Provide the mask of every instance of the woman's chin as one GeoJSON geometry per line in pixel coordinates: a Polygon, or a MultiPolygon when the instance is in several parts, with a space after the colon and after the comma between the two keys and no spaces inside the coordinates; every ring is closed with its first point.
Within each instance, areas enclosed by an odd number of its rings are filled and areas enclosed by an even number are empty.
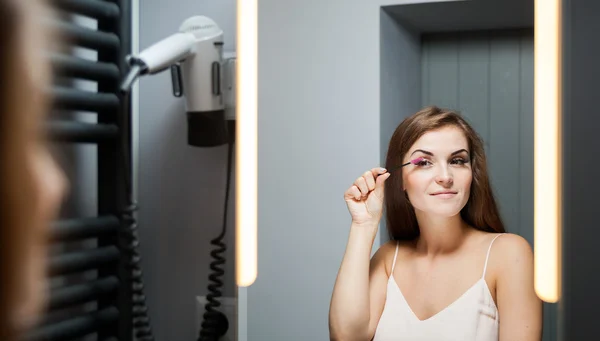
{"type": "Polygon", "coordinates": [[[47,301],[49,296],[47,291],[43,285],[41,285],[36,288],[35,292],[31,293],[22,304],[20,304],[17,308],[13,318],[14,324],[18,329],[26,331],[36,326],[41,320],[47,305],[47,301]]]}
{"type": "Polygon", "coordinates": [[[442,205],[435,207],[429,207],[420,211],[422,216],[437,219],[450,219],[459,216],[463,207],[459,206],[455,206],[443,207],[446,205],[442,205]]]}
{"type": "Polygon", "coordinates": [[[42,311],[41,307],[34,309],[20,309],[14,314],[13,323],[16,329],[20,330],[24,332],[29,330],[35,327],[39,323],[41,319],[42,311]]]}

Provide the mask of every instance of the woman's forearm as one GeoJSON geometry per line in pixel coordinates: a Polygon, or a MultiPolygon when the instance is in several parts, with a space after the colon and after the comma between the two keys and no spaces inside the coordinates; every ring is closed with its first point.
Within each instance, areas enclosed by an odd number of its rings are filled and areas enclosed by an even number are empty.
{"type": "Polygon", "coordinates": [[[339,341],[364,340],[367,334],[370,316],[369,285],[369,268],[371,251],[377,230],[377,225],[363,226],[352,224],[346,249],[333,290],[329,316],[330,330],[330,337],[334,340],[339,341]]]}

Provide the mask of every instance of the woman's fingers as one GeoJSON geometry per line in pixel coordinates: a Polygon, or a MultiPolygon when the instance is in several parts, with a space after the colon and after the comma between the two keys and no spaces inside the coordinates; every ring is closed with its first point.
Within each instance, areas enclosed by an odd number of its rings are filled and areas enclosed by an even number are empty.
{"type": "Polygon", "coordinates": [[[365,180],[369,191],[372,191],[375,187],[375,179],[377,175],[374,175],[372,171],[366,171],[362,176],[365,180]]]}
{"type": "Polygon", "coordinates": [[[354,185],[360,190],[362,197],[366,197],[368,194],[370,190],[369,189],[366,180],[363,176],[361,176],[355,180],[354,185]]]}
{"type": "Polygon", "coordinates": [[[362,199],[362,195],[360,190],[356,185],[352,185],[345,193],[344,197],[346,200],[351,199],[357,200],[358,201],[362,199]]]}
{"type": "MultiPolygon", "coordinates": [[[[362,198],[368,197],[369,193],[377,188],[378,181],[377,180],[380,176],[386,173],[385,168],[377,167],[365,172],[362,176],[356,179],[353,185],[357,187],[360,192],[362,198]]],[[[385,179],[390,175],[388,175],[383,178],[385,179]]]]}
{"type": "Polygon", "coordinates": [[[383,201],[384,193],[384,184],[386,180],[390,177],[391,173],[386,173],[381,175],[377,178],[376,183],[375,189],[373,193],[379,198],[383,201]]]}

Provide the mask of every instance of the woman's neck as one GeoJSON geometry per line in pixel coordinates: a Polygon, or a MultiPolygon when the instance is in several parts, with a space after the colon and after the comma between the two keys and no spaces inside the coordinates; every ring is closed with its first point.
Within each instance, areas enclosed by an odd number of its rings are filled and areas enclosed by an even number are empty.
{"type": "Polygon", "coordinates": [[[420,231],[420,235],[416,242],[416,249],[418,253],[433,257],[442,254],[450,253],[456,251],[464,242],[467,236],[471,230],[459,214],[453,217],[442,217],[429,215],[422,212],[415,211],[420,231]]]}

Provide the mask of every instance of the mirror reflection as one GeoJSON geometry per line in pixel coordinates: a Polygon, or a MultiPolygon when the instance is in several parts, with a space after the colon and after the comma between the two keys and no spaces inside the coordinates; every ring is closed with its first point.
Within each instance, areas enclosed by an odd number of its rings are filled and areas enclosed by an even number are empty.
{"type": "Polygon", "coordinates": [[[463,117],[455,111],[429,106],[405,119],[394,132],[390,141],[384,168],[377,167],[366,171],[354,181],[344,195],[352,220],[349,239],[333,292],[329,316],[331,340],[389,340],[401,336],[408,339],[442,340],[449,339],[498,340],[499,335],[507,339],[540,340],[542,332],[542,303],[533,289],[533,253],[527,240],[515,233],[507,233],[489,177],[484,141],[463,117]],[[370,254],[385,207],[387,233],[391,240],[382,245],[369,261],[370,254]]]}
{"type": "Polygon", "coordinates": [[[543,303],[534,291],[534,0],[430,1],[205,1],[160,0],[58,1],[48,2],[0,1],[0,75],[2,86],[2,170],[0,340],[166,340],[235,341],[304,340],[368,341],[401,340],[558,341],[557,305],[543,303]],[[257,188],[258,198],[238,195],[257,188]],[[258,221],[258,232],[246,228],[258,221]]]}

